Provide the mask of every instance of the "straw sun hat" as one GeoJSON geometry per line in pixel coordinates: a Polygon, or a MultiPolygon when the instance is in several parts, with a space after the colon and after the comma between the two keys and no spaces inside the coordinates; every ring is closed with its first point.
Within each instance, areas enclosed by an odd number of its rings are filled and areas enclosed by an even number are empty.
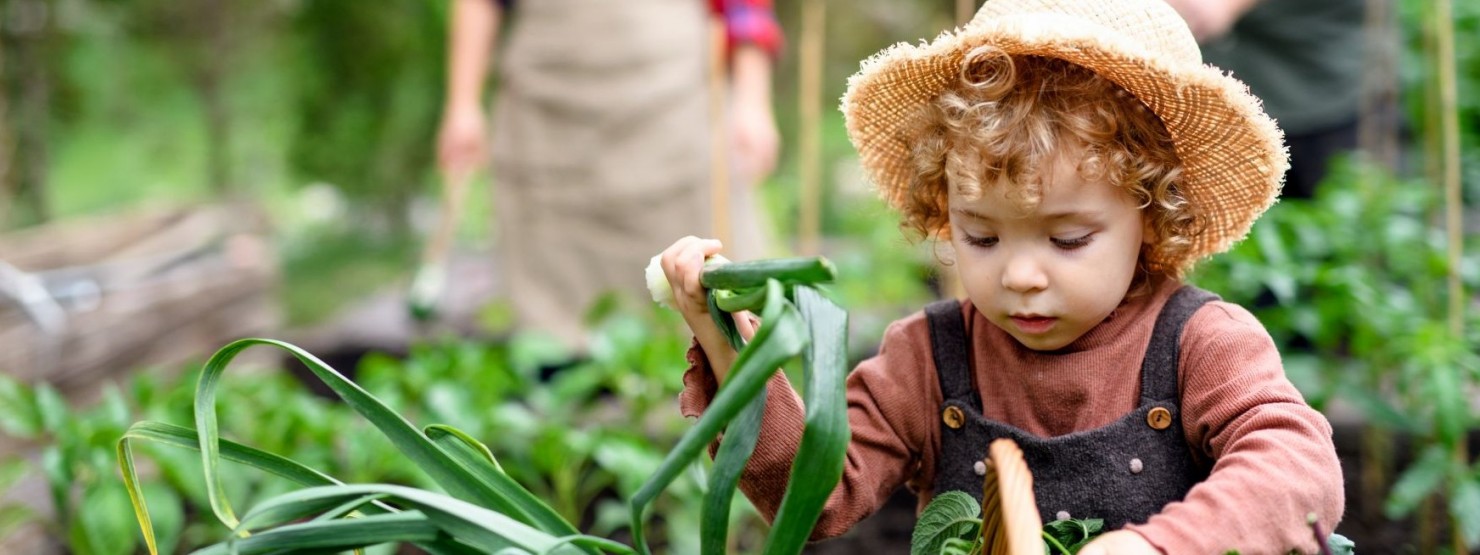
{"type": "Polygon", "coordinates": [[[1225,250],[1245,235],[1255,219],[1274,202],[1289,163],[1279,130],[1244,84],[1203,63],[1196,41],[1179,15],[1161,0],[988,0],[970,23],[927,44],[899,43],[866,60],[851,79],[842,103],[848,132],[880,194],[896,209],[905,205],[912,176],[912,132],[925,107],[959,77],[963,56],[975,47],[990,44],[1010,55],[1031,55],[1057,58],[1086,68],[1127,89],[1163,121],[1185,166],[1181,190],[1202,216],[1203,229],[1188,254],[1188,263],[1225,250]]]}

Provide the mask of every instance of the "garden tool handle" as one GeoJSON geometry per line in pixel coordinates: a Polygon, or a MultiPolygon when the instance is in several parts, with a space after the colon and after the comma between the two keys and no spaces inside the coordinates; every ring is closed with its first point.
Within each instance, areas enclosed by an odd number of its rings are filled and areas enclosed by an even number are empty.
{"type": "Polygon", "coordinates": [[[412,317],[419,321],[427,321],[435,318],[439,301],[446,289],[448,269],[448,261],[472,177],[472,172],[459,172],[444,175],[440,206],[435,227],[423,251],[419,265],[408,292],[408,308],[412,317]]]}

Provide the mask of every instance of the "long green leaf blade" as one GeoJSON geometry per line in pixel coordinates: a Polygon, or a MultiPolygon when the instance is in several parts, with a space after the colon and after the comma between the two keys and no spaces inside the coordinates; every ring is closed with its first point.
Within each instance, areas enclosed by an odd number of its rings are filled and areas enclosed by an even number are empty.
{"type": "Polygon", "coordinates": [[[548,532],[556,533],[570,527],[569,523],[547,504],[507,475],[497,463],[491,452],[485,445],[458,429],[444,425],[431,425],[426,428],[425,433],[433,442],[447,453],[475,478],[510,501],[514,507],[514,512],[505,514],[548,532]]]}
{"type": "Polygon", "coordinates": [[[752,454],[757,443],[766,404],[766,396],[763,392],[750,401],[739,415],[729,423],[715,458],[701,510],[700,544],[702,555],[721,555],[725,553],[728,534],[731,503],[743,470],[752,454]]]}
{"type": "MultiPolygon", "coordinates": [[[[480,480],[435,444],[408,421],[379,400],[311,354],[291,344],[270,339],[250,338],[236,341],[219,350],[206,364],[197,387],[195,406],[196,427],[200,432],[200,449],[212,510],[221,521],[234,528],[238,521],[226,498],[218,467],[220,434],[215,411],[217,387],[228,363],[245,348],[255,345],[273,346],[292,354],[350,406],[373,424],[404,454],[452,495],[521,518],[520,505],[480,480]]],[[[577,533],[573,526],[561,520],[559,529],[548,531],[562,536],[577,533]]]]}
{"type": "Polygon", "coordinates": [[[762,315],[762,324],[752,341],[737,357],[734,368],[699,421],[683,435],[652,477],[648,480],[630,501],[634,545],[645,555],[650,552],[643,535],[643,513],[648,504],[682,472],[685,466],[695,459],[731,420],[757,395],[764,394],[766,381],[785,361],[799,354],[806,345],[805,327],[794,307],[784,299],[779,281],[769,280],[766,285],[773,290],[768,293],[768,301],[762,315]]]}
{"type": "Polygon", "coordinates": [[[814,527],[827,500],[842,475],[845,456],[851,433],[847,417],[845,386],[847,371],[846,345],[847,313],[810,287],[798,285],[794,290],[795,303],[810,332],[811,341],[804,356],[804,381],[805,427],[785,494],[767,539],[765,554],[795,554],[801,552],[814,527]]]}
{"type": "MultiPolygon", "coordinates": [[[[116,448],[123,480],[148,550],[153,555],[159,552],[153,524],[137,474],[132,448],[132,441],[146,441],[197,450],[200,445],[198,436],[194,430],[165,423],[142,421],[131,426],[119,440],[116,448]]],[[[220,455],[228,460],[252,466],[304,485],[328,485],[342,483],[332,477],[287,458],[223,439],[220,442],[220,455]]]]}
{"type": "MultiPolygon", "coordinates": [[[[362,496],[377,494],[385,496],[387,501],[419,511],[445,533],[468,545],[487,553],[492,553],[512,546],[536,554],[554,548],[556,553],[580,553],[579,546],[563,545],[559,538],[500,513],[447,495],[403,486],[379,484],[355,484],[312,487],[280,495],[264,501],[250,511],[241,521],[249,523],[274,523],[293,516],[297,511],[294,507],[306,504],[335,506],[362,496]]],[[[259,531],[254,536],[268,533],[259,531]]]]}
{"type": "MultiPolygon", "coordinates": [[[[724,553],[728,537],[730,508],[743,469],[752,454],[757,442],[766,403],[766,394],[756,396],[735,419],[728,424],[716,455],[701,508],[700,545],[701,553],[708,555],[720,555],[724,553]]],[[[723,290],[711,290],[707,299],[711,316],[736,351],[743,350],[745,343],[730,312],[765,307],[766,294],[772,289],[760,286],[753,305],[740,308],[724,306],[723,290]]]]}
{"type": "Polygon", "coordinates": [[[322,520],[284,526],[248,537],[213,545],[194,552],[198,555],[224,555],[234,550],[241,555],[258,555],[286,550],[297,552],[304,550],[346,550],[393,542],[429,542],[436,539],[442,531],[425,515],[416,511],[403,512],[357,518],[322,520]]]}

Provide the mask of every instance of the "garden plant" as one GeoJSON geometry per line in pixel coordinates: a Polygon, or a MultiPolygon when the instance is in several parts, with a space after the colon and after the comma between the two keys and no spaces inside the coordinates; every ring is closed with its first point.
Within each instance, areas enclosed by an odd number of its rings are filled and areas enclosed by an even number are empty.
{"type": "MultiPolygon", "coordinates": [[[[704,275],[712,290],[711,307],[718,321],[730,321],[720,310],[759,309],[764,324],[741,350],[732,379],[720,391],[708,413],[679,442],[631,501],[633,548],[603,537],[584,534],[537,496],[510,478],[484,444],[453,426],[435,424],[419,429],[376,397],[312,355],[290,344],[267,339],[244,339],[226,346],[205,364],[194,397],[195,429],[148,421],[134,424],[117,444],[119,463],[149,551],[158,552],[151,511],[135,466],[134,444],[148,442],[199,450],[210,510],[231,531],[224,540],[201,549],[200,553],[264,553],[287,549],[350,549],[388,543],[412,543],[431,553],[649,552],[644,536],[646,509],[723,430],[724,435],[709,482],[700,530],[703,553],[723,553],[734,485],[756,439],[765,380],[791,358],[802,357],[808,412],[803,455],[798,457],[788,495],[765,543],[767,553],[799,553],[829,492],[841,474],[842,455],[848,439],[843,400],[846,314],[809,284],[832,279],[832,266],[821,258],[808,261],[768,261],[720,266],[704,275]],[[223,439],[217,421],[217,391],[229,362],[246,348],[256,345],[275,346],[295,356],[342,399],[379,429],[401,452],[445,492],[391,484],[349,484],[286,457],[223,439]],[[294,481],[301,488],[262,500],[238,518],[221,473],[225,459],[294,481]]],[[[733,342],[742,343],[732,327],[733,342]]]]}

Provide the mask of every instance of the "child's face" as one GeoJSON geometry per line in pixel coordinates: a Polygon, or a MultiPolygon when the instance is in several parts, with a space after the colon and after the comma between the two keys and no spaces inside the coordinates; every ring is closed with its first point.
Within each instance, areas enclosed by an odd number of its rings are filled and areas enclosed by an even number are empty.
{"type": "Polygon", "coordinates": [[[1145,229],[1141,211],[1128,193],[1103,180],[1085,181],[1076,170],[1076,156],[1056,156],[1051,173],[1044,176],[1040,202],[1025,214],[1007,196],[1015,185],[1003,182],[988,186],[980,198],[971,201],[952,191],[949,201],[949,216],[958,274],[973,304],[991,321],[1031,350],[1053,350],[1065,347],[1105,319],[1124,300],[1134,275],[1145,229]]]}

